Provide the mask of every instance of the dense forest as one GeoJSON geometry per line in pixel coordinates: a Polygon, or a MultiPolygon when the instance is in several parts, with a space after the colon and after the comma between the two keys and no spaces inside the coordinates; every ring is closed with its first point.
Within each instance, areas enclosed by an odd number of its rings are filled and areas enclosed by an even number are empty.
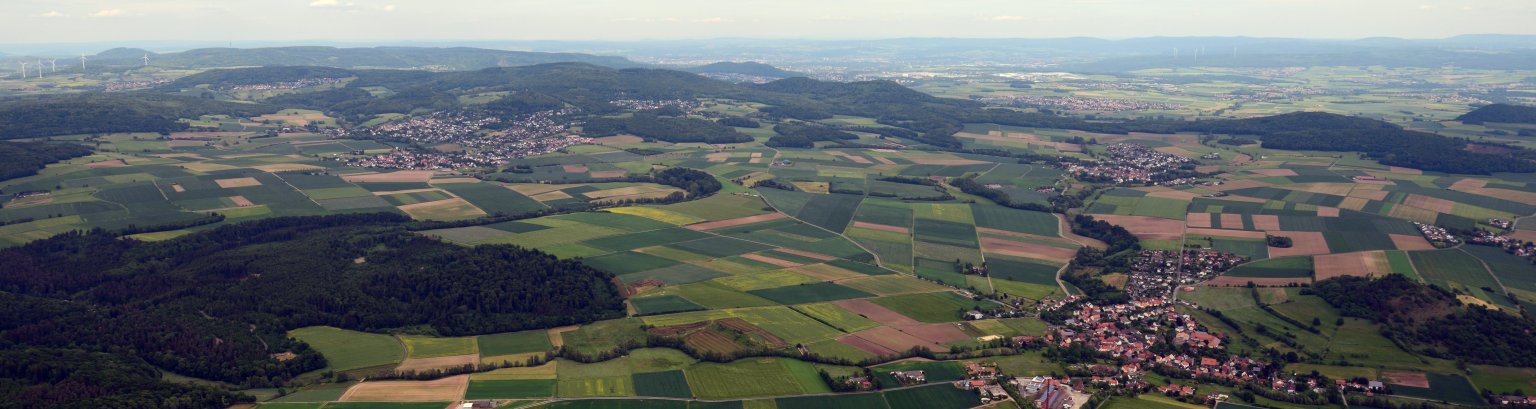
{"type": "Polygon", "coordinates": [[[1453,294],[1439,287],[1425,285],[1401,275],[1394,274],[1378,279],[1348,276],[1316,282],[1310,289],[1346,316],[1369,319],[1383,325],[1383,333],[1414,348],[1416,352],[1438,358],[1460,360],[1470,363],[1536,367],[1536,339],[1530,336],[1536,332],[1536,325],[1524,318],[1480,306],[1464,305],[1453,294]]]}
{"type": "Polygon", "coordinates": [[[91,149],[82,145],[35,142],[0,142],[0,181],[34,175],[48,164],[64,160],[88,155],[92,153],[91,149]]]}
{"type": "Polygon", "coordinates": [[[187,124],[177,121],[182,118],[196,118],[202,115],[219,114],[248,117],[277,112],[276,108],[260,104],[247,104],[217,101],[192,97],[152,93],[112,93],[108,94],[83,94],[14,98],[0,101],[0,139],[12,139],[81,134],[125,132],[172,132],[187,129],[187,124]]]}
{"type": "Polygon", "coordinates": [[[752,138],[735,130],[734,128],[705,119],[664,117],[649,113],[638,113],[627,118],[595,118],[583,123],[583,134],[589,136],[607,136],[626,133],[649,139],[678,143],[691,143],[698,142],[714,144],[723,144],[749,142],[752,138]]]}
{"type": "Polygon", "coordinates": [[[0,349],[0,409],[103,408],[150,408],[183,409],[222,408],[250,398],[242,398],[221,389],[162,381],[159,370],[140,359],[116,354],[73,349],[20,347],[0,349]]]}
{"type": "Polygon", "coordinates": [[[1457,120],[1470,124],[1499,123],[1536,124],[1536,107],[1505,104],[1492,104],[1477,109],[1458,117],[1457,120]]]}
{"type": "Polygon", "coordinates": [[[7,348],[74,348],[113,351],[180,374],[255,387],[275,386],[301,373],[325,366],[319,354],[284,335],[287,330],[319,324],[373,332],[402,331],[453,336],[542,328],[621,317],[625,309],[610,276],[573,261],[564,261],[537,251],[498,245],[467,248],[439,242],[404,230],[405,217],[391,214],[266,219],[237,224],[162,242],[148,243],[121,239],[103,232],[69,233],[0,251],[0,304],[6,315],[0,336],[7,348]],[[279,352],[293,352],[292,359],[273,359],[279,352]]]}

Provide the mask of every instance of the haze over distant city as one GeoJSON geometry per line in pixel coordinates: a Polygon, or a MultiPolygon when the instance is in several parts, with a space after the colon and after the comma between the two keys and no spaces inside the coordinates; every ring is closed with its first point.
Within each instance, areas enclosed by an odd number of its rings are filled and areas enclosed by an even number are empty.
{"type": "Polygon", "coordinates": [[[722,1],[688,0],[637,1],[627,0],[260,0],[173,1],[169,0],[11,0],[0,15],[0,44],[116,41],[251,40],[280,41],[315,40],[483,40],[488,39],[623,40],[741,37],[762,38],[1020,37],[1251,36],[1317,38],[1356,38],[1380,36],[1430,38],[1470,34],[1536,34],[1536,2],[1525,0],[1009,0],[960,0],[939,2],[918,0],[744,0],[722,1]]]}

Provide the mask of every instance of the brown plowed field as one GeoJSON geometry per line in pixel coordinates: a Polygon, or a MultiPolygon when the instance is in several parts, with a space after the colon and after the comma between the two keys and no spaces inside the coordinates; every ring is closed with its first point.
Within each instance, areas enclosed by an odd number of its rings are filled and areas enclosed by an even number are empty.
{"type": "Polygon", "coordinates": [[[1327,255],[1321,255],[1314,258],[1316,279],[1321,280],[1342,276],[1381,276],[1392,272],[1390,264],[1383,251],[1327,255]]]}
{"type": "Polygon", "coordinates": [[[1269,247],[1268,250],[1271,258],[1290,256],[1330,254],[1331,250],[1322,232],[1275,231],[1269,233],[1276,236],[1282,236],[1291,238],[1293,243],[1292,247],[1288,248],[1269,247]]]}
{"type": "Polygon", "coordinates": [[[698,231],[704,231],[731,227],[775,220],[787,217],[785,214],[775,212],[761,215],[752,216],[694,224],[686,226],[687,228],[698,231]]]}
{"type": "Polygon", "coordinates": [[[346,402],[417,402],[456,401],[462,399],[467,388],[470,375],[461,375],[452,377],[429,381],[389,381],[367,382],[360,383],[348,389],[339,400],[346,402]]]}
{"type": "Polygon", "coordinates": [[[1389,234],[1398,250],[1432,250],[1436,248],[1422,236],[1414,235],[1407,235],[1389,234]]]}
{"type": "Polygon", "coordinates": [[[781,267],[797,267],[802,264],[796,262],[774,258],[759,254],[754,253],[752,254],[747,254],[740,257],[781,267]]]}
{"type": "Polygon", "coordinates": [[[1210,213],[1196,213],[1192,212],[1187,214],[1186,219],[1186,226],[1190,228],[1211,228],[1214,226],[1213,219],[1213,215],[1210,213]]]}
{"type": "Polygon", "coordinates": [[[883,325],[892,326],[905,326],[920,325],[921,323],[911,318],[864,299],[838,301],[833,304],[865,317],[883,325]]]}
{"type": "Polygon", "coordinates": [[[984,251],[986,252],[1004,255],[1062,262],[1070,261],[1076,254],[1078,250],[1038,244],[1020,242],[988,237],[981,237],[981,243],[984,251]]]}
{"type": "Polygon", "coordinates": [[[1145,240],[1181,240],[1184,235],[1185,226],[1183,221],[1144,216],[1106,215],[1092,215],[1097,219],[1121,226],[1139,238],[1145,240]]]}

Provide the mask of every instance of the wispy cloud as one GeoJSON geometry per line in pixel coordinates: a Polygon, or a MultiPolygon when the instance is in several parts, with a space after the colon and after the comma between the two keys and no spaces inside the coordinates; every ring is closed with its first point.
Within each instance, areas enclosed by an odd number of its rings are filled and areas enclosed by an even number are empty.
{"type": "Polygon", "coordinates": [[[392,4],[388,5],[386,5],[382,7],[382,11],[388,12],[392,12],[396,10],[396,6],[392,4]]]}
{"type": "Polygon", "coordinates": [[[708,17],[706,18],[699,18],[688,20],[692,23],[702,23],[706,24],[721,23],[725,23],[733,21],[731,20],[720,17],[708,17]]]}
{"type": "Polygon", "coordinates": [[[120,9],[105,9],[95,12],[90,16],[97,17],[118,17],[126,15],[128,13],[124,10],[120,9]]]}
{"type": "Polygon", "coordinates": [[[1010,15],[996,15],[985,19],[990,21],[1005,22],[1024,21],[1030,18],[1024,16],[1010,15]]]}
{"type": "Polygon", "coordinates": [[[308,7],[318,8],[333,7],[338,7],[342,4],[337,0],[315,0],[308,4],[308,7]]]}
{"type": "Polygon", "coordinates": [[[63,13],[56,10],[50,10],[48,12],[36,15],[39,17],[52,18],[57,18],[68,17],[68,14],[63,13]]]}

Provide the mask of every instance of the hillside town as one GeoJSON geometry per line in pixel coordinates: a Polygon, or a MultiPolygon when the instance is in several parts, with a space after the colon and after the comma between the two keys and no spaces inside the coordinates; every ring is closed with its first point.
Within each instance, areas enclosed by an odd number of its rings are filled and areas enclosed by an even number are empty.
{"type": "Polygon", "coordinates": [[[366,128],[327,130],[328,136],[334,139],[354,138],[408,141],[420,146],[430,147],[430,150],[397,148],[385,155],[349,157],[344,159],[349,166],[377,168],[453,170],[500,165],[514,159],[554,152],[574,145],[591,143],[591,139],[569,132],[571,124],[564,118],[572,112],[568,109],[538,112],[510,119],[505,119],[470,111],[440,112],[366,128]]]}
{"type": "Polygon", "coordinates": [[[1146,250],[1133,260],[1130,266],[1126,289],[1134,298],[1163,298],[1168,296],[1174,287],[1195,284],[1212,279],[1231,268],[1248,261],[1248,257],[1239,256],[1234,254],[1201,249],[1180,251],[1146,250]]]}
{"type": "Polygon", "coordinates": [[[1159,152],[1145,145],[1125,143],[1111,145],[1106,148],[1109,158],[1104,160],[1064,163],[1062,168],[1082,181],[1128,185],[1179,185],[1195,183],[1195,179],[1187,170],[1193,169],[1193,161],[1186,157],[1159,152]]]}

